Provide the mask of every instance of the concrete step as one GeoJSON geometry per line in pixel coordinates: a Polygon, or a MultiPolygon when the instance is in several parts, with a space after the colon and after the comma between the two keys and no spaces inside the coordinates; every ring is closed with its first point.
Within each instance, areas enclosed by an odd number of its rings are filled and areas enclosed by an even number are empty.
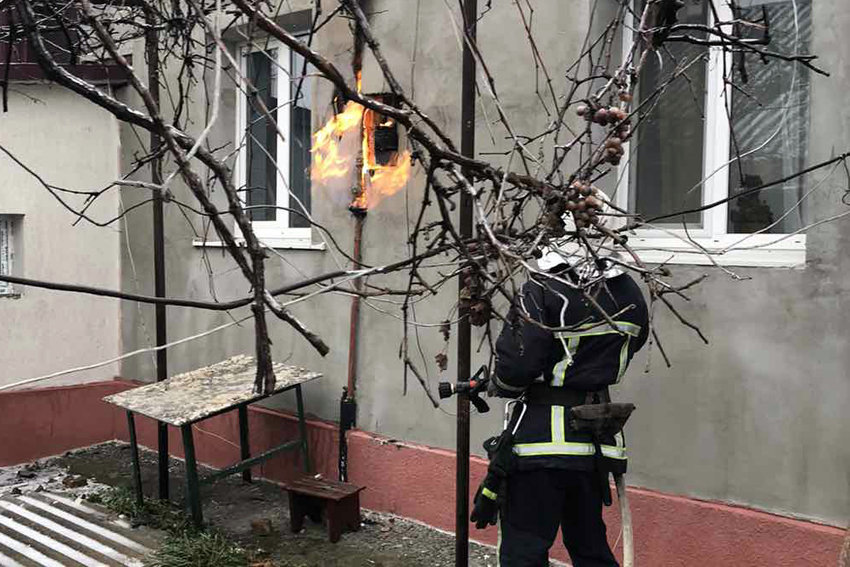
{"type": "Polygon", "coordinates": [[[162,535],[144,528],[134,529],[103,508],[54,493],[40,492],[0,498],[0,566],[84,567],[143,567],[142,558],[154,549],[162,535]]]}

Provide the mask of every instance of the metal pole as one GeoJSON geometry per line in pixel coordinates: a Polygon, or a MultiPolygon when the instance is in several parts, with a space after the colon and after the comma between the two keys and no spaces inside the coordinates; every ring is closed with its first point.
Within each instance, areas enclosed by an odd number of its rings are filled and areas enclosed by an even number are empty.
{"type": "MultiPolygon", "coordinates": [[[[469,540],[469,466],[470,444],[470,406],[468,394],[458,394],[457,399],[457,440],[456,517],[456,567],[464,567],[468,566],[469,540]]],[[[463,0],[463,18],[468,40],[464,42],[462,71],[461,124],[461,152],[464,156],[475,157],[475,81],[476,65],[469,42],[476,39],[477,0],[463,0]]],[[[471,373],[471,332],[468,309],[461,308],[459,312],[457,359],[457,382],[469,381],[471,373]]],[[[460,237],[465,239],[472,236],[472,200],[469,194],[462,192],[460,201],[459,224],[460,237]]],[[[463,278],[459,278],[459,299],[463,284],[463,278]]]]}
{"type": "MultiPolygon", "coordinates": [[[[348,375],[347,386],[343,388],[343,394],[340,405],[338,472],[339,480],[343,482],[348,482],[348,456],[347,431],[354,427],[356,423],[357,406],[356,401],[356,386],[359,340],[360,296],[355,294],[351,299],[348,365],[348,375]]],[[[355,223],[354,230],[353,258],[355,263],[354,269],[359,269],[361,265],[362,251],[361,253],[363,225],[366,217],[366,209],[351,208],[355,223]]],[[[360,291],[362,287],[361,279],[356,279],[354,283],[355,290],[360,291]]],[[[365,191],[361,181],[360,192],[365,191]]]]}
{"type": "MultiPolygon", "coordinates": [[[[348,366],[347,394],[350,399],[355,399],[358,356],[360,300],[360,295],[353,295],[350,310],[350,322],[348,366]]],[[[355,222],[354,233],[353,257],[355,264],[354,269],[360,269],[362,256],[362,240],[363,226],[366,216],[365,210],[359,211],[352,210],[355,222]]],[[[354,281],[355,290],[360,291],[362,287],[362,282],[359,278],[354,281]]]]}
{"type": "MultiPolygon", "coordinates": [[[[161,191],[154,191],[153,200],[154,277],[155,297],[165,297],[165,264],[163,202],[161,191]]],[[[146,33],[146,53],[148,73],[148,87],[154,103],[159,107],[160,97],[160,81],[158,65],[158,32],[156,26],[156,14],[146,9],[146,22],[148,26],[146,33]]],[[[167,424],[158,421],[158,460],[159,498],[166,501],[169,497],[169,475],[168,471],[169,457],[167,424]]],[[[157,132],[150,131],[151,174],[151,182],[155,185],[162,185],[162,166],[160,153],[162,145],[162,140],[157,132]]],[[[167,344],[166,325],[166,312],[164,304],[156,304],[155,311],[156,345],[161,346],[167,344]]],[[[166,349],[159,349],[156,354],[157,383],[168,378],[166,349]]]]}
{"type": "MultiPolygon", "coordinates": [[[[339,481],[348,482],[348,456],[347,431],[355,426],[357,413],[356,388],[359,340],[360,296],[356,294],[351,299],[347,386],[343,388],[343,395],[340,403],[339,432],[338,473],[339,481]]],[[[365,195],[367,188],[363,166],[367,156],[363,155],[363,143],[358,146],[356,163],[357,183],[352,192],[353,196],[349,208],[354,220],[353,255],[354,269],[361,269],[363,227],[367,213],[365,195]]],[[[365,40],[360,23],[355,23],[352,63],[352,70],[356,80],[358,93],[362,84],[362,68],[365,40]]],[[[366,132],[366,115],[364,111],[360,125],[360,136],[361,142],[365,140],[366,132]]],[[[362,288],[362,282],[359,278],[354,281],[354,289],[359,292],[362,288]]],[[[359,0],[354,0],[359,4],[359,0]]]]}
{"type": "MultiPolygon", "coordinates": [[[[240,440],[240,453],[242,461],[250,459],[250,441],[247,404],[241,404],[238,408],[239,436],[240,440]]],[[[251,467],[244,469],[242,474],[243,482],[252,483],[252,478],[251,467]]]]}

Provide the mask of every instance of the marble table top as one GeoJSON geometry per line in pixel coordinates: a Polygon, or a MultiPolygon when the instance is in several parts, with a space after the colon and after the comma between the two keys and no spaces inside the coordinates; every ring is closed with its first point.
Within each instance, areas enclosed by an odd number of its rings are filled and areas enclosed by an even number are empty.
{"type": "Polygon", "coordinates": [[[180,426],[198,421],[245,403],[250,403],[273,395],[298,385],[320,378],[322,374],[300,367],[274,363],[273,367],[277,382],[272,392],[261,395],[253,392],[256,368],[253,356],[238,355],[218,363],[171,377],[164,381],[143,386],[105,397],[106,402],[174,426],[180,426]]]}

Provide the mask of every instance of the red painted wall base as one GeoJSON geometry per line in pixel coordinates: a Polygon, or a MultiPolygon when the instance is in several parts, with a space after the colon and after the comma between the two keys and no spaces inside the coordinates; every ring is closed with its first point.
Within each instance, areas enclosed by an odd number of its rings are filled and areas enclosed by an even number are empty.
{"type": "MultiPolygon", "coordinates": [[[[634,518],[637,565],[655,567],[714,566],[829,567],[836,565],[844,533],[839,529],[714,502],[707,502],[631,487],[629,494],[634,518]]],[[[117,381],[0,394],[0,465],[16,464],[113,439],[128,440],[123,412],[101,401],[102,397],[134,386],[131,382],[117,381]]],[[[362,494],[362,503],[365,508],[397,514],[452,532],[454,528],[454,491],[455,459],[454,452],[413,444],[394,442],[372,434],[356,430],[348,433],[350,482],[368,487],[362,494]]],[[[194,430],[198,460],[213,467],[223,467],[239,459],[236,412],[203,421],[194,430]]],[[[290,415],[254,406],[249,413],[252,452],[259,452],[297,435],[297,421],[290,415]]],[[[308,435],[315,470],[335,479],[338,441],[336,424],[309,420],[308,435]]],[[[279,482],[300,474],[300,465],[295,457],[283,455],[253,469],[256,475],[279,482]]],[[[142,417],[136,421],[141,445],[156,447],[155,423],[142,417]]],[[[487,467],[482,458],[471,459],[471,487],[475,490],[487,467]]],[[[619,517],[614,507],[605,511],[612,544],[619,532],[619,517]]],[[[497,532],[492,528],[482,531],[472,530],[472,538],[484,543],[495,544],[497,532]]],[[[175,456],[182,456],[179,431],[172,430],[169,442],[175,456]]],[[[552,548],[554,558],[567,559],[559,542],[552,548]]]]}

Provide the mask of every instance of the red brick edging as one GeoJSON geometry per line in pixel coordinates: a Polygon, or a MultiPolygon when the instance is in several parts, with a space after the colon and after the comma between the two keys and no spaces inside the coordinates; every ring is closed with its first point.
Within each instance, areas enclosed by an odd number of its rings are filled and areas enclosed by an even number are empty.
{"type": "MultiPolygon", "coordinates": [[[[635,528],[636,564],[649,567],[718,566],[829,567],[836,566],[844,532],[840,529],[717,502],[709,502],[632,487],[629,491],[635,528]]],[[[126,421],[122,411],[101,401],[102,397],[134,386],[130,381],[118,381],[0,393],[0,466],[16,464],[113,439],[127,440],[126,421]]],[[[415,444],[395,442],[370,433],[355,430],[348,433],[350,481],[367,487],[362,496],[363,507],[397,514],[449,531],[454,530],[454,493],[455,461],[454,452],[415,444]]],[[[214,467],[222,467],[239,459],[236,412],[201,422],[195,434],[198,460],[214,467]]],[[[249,413],[252,451],[259,452],[297,434],[297,422],[291,415],[254,406],[249,413]]],[[[332,478],[336,475],[338,435],[336,424],[310,419],[307,427],[315,470],[332,478]]],[[[255,469],[257,475],[275,481],[283,481],[301,471],[292,456],[280,456],[255,469]]],[[[153,421],[140,417],[137,422],[140,444],[155,447],[155,429],[153,421]]],[[[470,464],[473,491],[485,472],[484,459],[474,458],[470,464]]],[[[620,522],[614,508],[605,511],[611,539],[616,540],[620,522]]],[[[472,530],[472,537],[484,543],[495,544],[495,528],[482,531],[472,530]]],[[[176,456],[182,456],[178,430],[170,431],[170,446],[176,456]]],[[[552,557],[566,559],[563,548],[556,543],[552,557]]]]}

